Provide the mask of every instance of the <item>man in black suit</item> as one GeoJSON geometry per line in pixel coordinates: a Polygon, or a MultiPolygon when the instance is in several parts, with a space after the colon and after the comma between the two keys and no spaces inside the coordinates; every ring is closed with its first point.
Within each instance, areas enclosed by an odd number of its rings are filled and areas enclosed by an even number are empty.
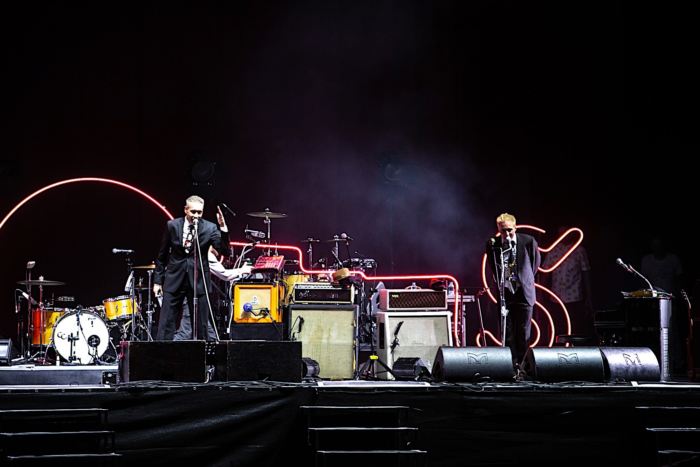
{"type": "Polygon", "coordinates": [[[535,276],[541,263],[541,257],[536,239],[529,235],[515,232],[516,228],[516,220],[514,216],[506,212],[497,217],[496,221],[500,236],[490,239],[487,249],[487,253],[492,271],[496,272],[496,281],[504,277],[505,304],[508,310],[506,335],[508,344],[511,349],[515,366],[519,369],[529,345],[531,333],[531,320],[536,299],[535,276]],[[501,254],[503,254],[503,271],[501,271],[501,254]]]}
{"type": "Polygon", "coordinates": [[[210,291],[211,285],[209,263],[206,255],[211,245],[219,251],[227,251],[229,241],[224,216],[219,208],[217,214],[218,225],[202,219],[204,200],[198,196],[189,196],[184,209],[185,216],[168,221],[162,240],[156,262],[153,291],[157,297],[162,294],[163,298],[156,339],[172,341],[183,309],[183,302],[186,296],[191,318],[193,315],[193,300],[195,292],[194,279],[194,270],[197,266],[196,296],[198,303],[198,336],[201,340],[207,333],[207,326],[210,313],[205,287],[210,291]],[[199,259],[195,265],[195,248],[199,259]]]}

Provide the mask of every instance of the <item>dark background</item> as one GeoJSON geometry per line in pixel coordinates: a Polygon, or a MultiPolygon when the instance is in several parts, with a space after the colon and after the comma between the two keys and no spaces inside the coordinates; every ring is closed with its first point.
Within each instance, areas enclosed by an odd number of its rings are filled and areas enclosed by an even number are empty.
{"type": "MultiPolygon", "coordinates": [[[[289,216],[272,222],[273,241],[297,244],[307,236],[327,239],[344,231],[354,238],[351,250],[378,260],[380,273],[452,273],[467,287],[478,286],[479,262],[485,240],[495,231],[494,217],[505,210],[516,215],[519,222],[545,228],[539,243],[547,247],[559,225],[582,227],[592,265],[596,309],[616,307],[621,292],[644,286],[613,264],[617,256],[638,266],[652,235],[662,235],[684,261],[686,286],[692,290],[696,278],[694,236],[697,139],[698,76],[695,67],[699,35],[689,13],[672,6],[649,8],[615,2],[575,4],[477,1],[306,1],[298,2],[249,2],[217,7],[151,6],[129,9],[119,4],[31,6],[3,15],[1,31],[6,80],[3,89],[4,145],[0,158],[0,208],[3,216],[27,195],[54,181],[81,176],[107,177],[129,183],[151,194],[178,217],[188,194],[201,193],[208,201],[204,215],[213,220],[213,202],[223,201],[239,214],[228,222],[235,238],[242,238],[243,227],[264,228],[261,221],[243,214],[268,208],[289,216]],[[214,185],[192,187],[192,170],[200,162],[215,162],[214,185]]],[[[14,337],[13,291],[29,259],[37,262],[34,274],[69,284],[50,291],[74,296],[86,307],[121,293],[126,277],[124,258],[110,254],[113,247],[136,249],[136,264],[151,262],[156,253],[166,216],[138,195],[109,185],[82,183],[54,189],[27,203],[0,231],[0,336],[14,337]]],[[[328,255],[329,244],[321,244],[319,255],[328,255]]]]}

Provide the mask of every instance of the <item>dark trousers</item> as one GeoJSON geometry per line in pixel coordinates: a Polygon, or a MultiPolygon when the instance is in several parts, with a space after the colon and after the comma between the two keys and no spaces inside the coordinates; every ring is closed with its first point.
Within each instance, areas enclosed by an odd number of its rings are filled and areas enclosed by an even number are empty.
{"type": "Polygon", "coordinates": [[[514,363],[520,364],[523,360],[529,345],[531,334],[531,322],[533,311],[533,307],[528,304],[521,287],[513,293],[508,290],[505,291],[506,306],[508,309],[506,336],[507,343],[511,350],[514,363]]]}
{"type": "MultiPolygon", "coordinates": [[[[193,306],[191,298],[194,291],[188,287],[184,287],[175,292],[164,292],[162,307],[160,313],[156,340],[161,340],[170,341],[174,339],[175,332],[179,324],[183,308],[183,303],[187,296],[187,306],[189,310],[191,325],[194,325],[193,320],[193,306]]],[[[201,340],[207,338],[207,331],[209,311],[205,293],[198,296],[198,317],[199,325],[198,338],[201,340]]]]}
{"type": "MultiPolygon", "coordinates": [[[[174,341],[191,340],[192,338],[192,327],[190,311],[188,306],[183,306],[182,316],[174,336],[174,341]]],[[[216,341],[216,333],[212,324],[210,315],[207,328],[207,339],[211,341],[216,341]]],[[[199,310],[201,311],[202,307],[200,306],[199,310]]],[[[207,311],[208,313],[208,307],[205,307],[207,311]]],[[[202,334],[200,330],[200,339],[202,334]]]]}

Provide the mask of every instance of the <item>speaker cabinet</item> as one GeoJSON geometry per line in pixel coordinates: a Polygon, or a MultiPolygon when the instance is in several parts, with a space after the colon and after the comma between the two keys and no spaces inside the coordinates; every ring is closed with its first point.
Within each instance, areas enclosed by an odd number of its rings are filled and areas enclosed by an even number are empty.
{"type": "Polygon", "coordinates": [[[463,382],[513,381],[514,371],[510,347],[440,347],[434,359],[432,375],[436,381],[463,382]]]}
{"type": "Polygon", "coordinates": [[[11,339],[0,339],[0,365],[4,366],[8,366],[12,364],[12,359],[16,356],[17,352],[14,347],[11,339]]]}
{"type": "Polygon", "coordinates": [[[279,306],[281,290],[280,286],[276,284],[241,284],[235,283],[233,294],[234,298],[233,313],[233,321],[236,323],[261,323],[282,322],[282,319],[279,306]]]}
{"type": "Polygon", "coordinates": [[[356,307],[352,305],[294,305],[289,306],[289,330],[290,340],[302,342],[302,356],[317,361],[319,366],[319,377],[327,379],[348,379],[353,377],[355,362],[354,346],[356,307]]]}
{"type": "Polygon", "coordinates": [[[132,341],[125,341],[121,343],[121,350],[119,358],[119,374],[121,382],[128,382],[148,380],[156,380],[186,382],[206,382],[206,360],[205,341],[154,341],[150,342],[132,341]]]}
{"type": "Polygon", "coordinates": [[[602,355],[598,347],[544,348],[530,348],[526,357],[526,368],[528,372],[535,380],[545,382],[580,381],[601,382],[605,381],[605,374],[602,355]]]}
{"type": "MultiPolygon", "coordinates": [[[[452,345],[450,321],[451,312],[444,311],[442,312],[378,312],[376,316],[378,328],[377,343],[376,347],[378,356],[388,367],[393,368],[394,362],[403,357],[412,357],[419,358],[424,361],[429,371],[433,365],[433,360],[439,347],[452,345]]],[[[383,372],[377,376],[393,379],[392,375],[383,372]]]]}
{"type": "Polygon", "coordinates": [[[301,342],[261,341],[223,341],[216,344],[215,357],[215,381],[259,381],[263,380],[289,382],[301,382],[303,369],[301,352],[302,348],[301,342]]]}
{"type": "Polygon", "coordinates": [[[606,380],[611,381],[659,381],[661,376],[659,363],[655,354],[650,348],[640,347],[601,347],[600,350],[603,356],[605,367],[606,380]]]}

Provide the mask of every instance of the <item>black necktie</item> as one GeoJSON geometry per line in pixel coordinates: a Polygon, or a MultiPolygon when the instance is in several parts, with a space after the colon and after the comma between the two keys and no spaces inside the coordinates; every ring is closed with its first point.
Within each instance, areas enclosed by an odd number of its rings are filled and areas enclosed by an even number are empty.
{"type": "Polygon", "coordinates": [[[194,235],[194,225],[190,224],[189,227],[184,243],[184,245],[185,253],[189,254],[192,246],[194,235]]]}

